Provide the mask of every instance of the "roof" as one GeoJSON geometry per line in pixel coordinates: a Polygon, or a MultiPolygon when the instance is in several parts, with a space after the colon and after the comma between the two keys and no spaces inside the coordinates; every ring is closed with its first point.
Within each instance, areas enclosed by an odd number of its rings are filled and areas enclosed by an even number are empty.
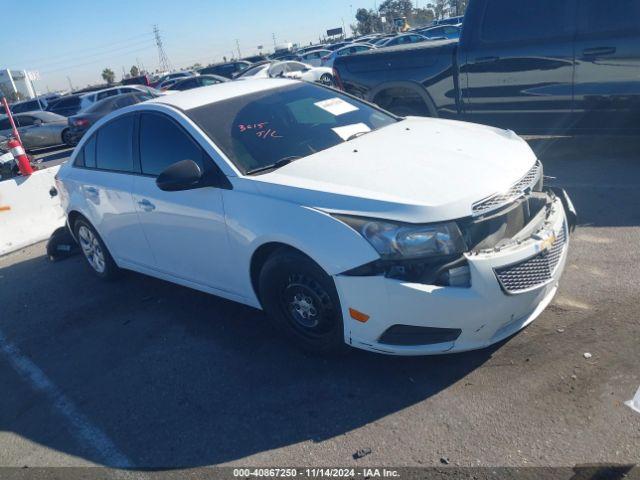
{"type": "Polygon", "coordinates": [[[145,103],[156,103],[174,106],[183,110],[188,110],[212,103],[236,97],[285,86],[299,83],[295,80],[283,79],[257,79],[249,81],[231,81],[214,85],[183,91],[174,94],[162,96],[148,101],[145,103]]]}

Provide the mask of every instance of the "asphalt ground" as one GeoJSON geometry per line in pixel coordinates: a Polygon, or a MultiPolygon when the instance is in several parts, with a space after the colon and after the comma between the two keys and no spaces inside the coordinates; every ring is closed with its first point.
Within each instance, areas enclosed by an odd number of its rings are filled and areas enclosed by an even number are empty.
{"type": "Polygon", "coordinates": [[[492,348],[468,353],[416,358],[396,358],[357,351],[340,358],[320,358],[303,354],[283,341],[257,310],[131,272],[115,283],[105,283],[94,277],[79,255],[53,264],[44,255],[44,243],[0,258],[0,466],[34,467],[99,465],[164,469],[221,465],[285,466],[565,466],[609,464],[630,465],[640,462],[640,416],[625,405],[640,383],[640,139],[593,137],[530,140],[555,184],[566,187],[580,215],[579,227],[571,238],[569,258],[557,297],[545,312],[525,330],[492,348]]]}

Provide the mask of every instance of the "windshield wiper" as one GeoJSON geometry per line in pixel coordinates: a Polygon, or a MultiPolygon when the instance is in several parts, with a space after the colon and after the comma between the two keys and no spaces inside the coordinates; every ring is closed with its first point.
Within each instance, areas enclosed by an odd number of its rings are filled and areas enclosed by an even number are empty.
{"type": "Polygon", "coordinates": [[[347,138],[346,141],[349,141],[359,137],[368,133],[370,133],[370,131],[360,131],[362,132],[358,132],[354,133],[347,138]]]}
{"type": "Polygon", "coordinates": [[[246,174],[249,175],[253,174],[277,169],[288,164],[295,160],[302,158],[301,156],[286,156],[269,165],[254,168],[247,171],[246,174]]]}

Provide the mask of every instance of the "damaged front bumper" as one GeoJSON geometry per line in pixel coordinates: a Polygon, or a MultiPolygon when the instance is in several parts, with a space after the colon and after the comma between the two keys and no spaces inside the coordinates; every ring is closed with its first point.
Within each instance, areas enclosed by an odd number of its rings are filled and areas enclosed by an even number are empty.
{"type": "Polygon", "coordinates": [[[434,285],[400,280],[381,276],[360,276],[338,275],[335,279],[343,310],[346,342],[356,347],[383,353],[403,355],[418,355],[465,351],[486,347],[512,335],[533,321],[551,301],[556,292],[567,256],[570,231],[575,227],[576,213],[567,194],[563,191],[555,189],[547,193],[548,201],[539,218],[531,222],[509,241],[488,248],[471,251],[465,255],[470,274],[470,286],[466,288],[434,285]],[[363,323],[350,318],[349,308],[364,312],[370,317],[363,323]]]}

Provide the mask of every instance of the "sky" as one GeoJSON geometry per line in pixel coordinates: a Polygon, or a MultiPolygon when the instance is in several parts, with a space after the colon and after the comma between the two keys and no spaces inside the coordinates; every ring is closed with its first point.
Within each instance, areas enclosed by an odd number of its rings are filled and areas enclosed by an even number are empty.
{"type": "Polygon", "coordinates": [[[158,66],[158,54],[153,35],[153,24],[158,25],[166,54],[175,68],[185,67],[198,62],[204,65],[221,61],[223,56],[237,55],[237,38],[242,56],[257,54],[257,45],[263,45],[266,50],[273,50],[273,33],[277,43],[289,42],[305,44],[315,40],[328,29],[345,25],[348,33],[357,8],[374,8],[374,0],[169,0],[83,0],[11,0],[10,17],[17,20],[17,29],[0,29],[0,68],[37,70],[41,78],[33,83],[40,93],[69,88],[69,78],[76,89],[100,81],[103,68],[111,68],[120,80],[123,66],[128,73],[132,65],[138,64],[153,72],[158,66]]]}

